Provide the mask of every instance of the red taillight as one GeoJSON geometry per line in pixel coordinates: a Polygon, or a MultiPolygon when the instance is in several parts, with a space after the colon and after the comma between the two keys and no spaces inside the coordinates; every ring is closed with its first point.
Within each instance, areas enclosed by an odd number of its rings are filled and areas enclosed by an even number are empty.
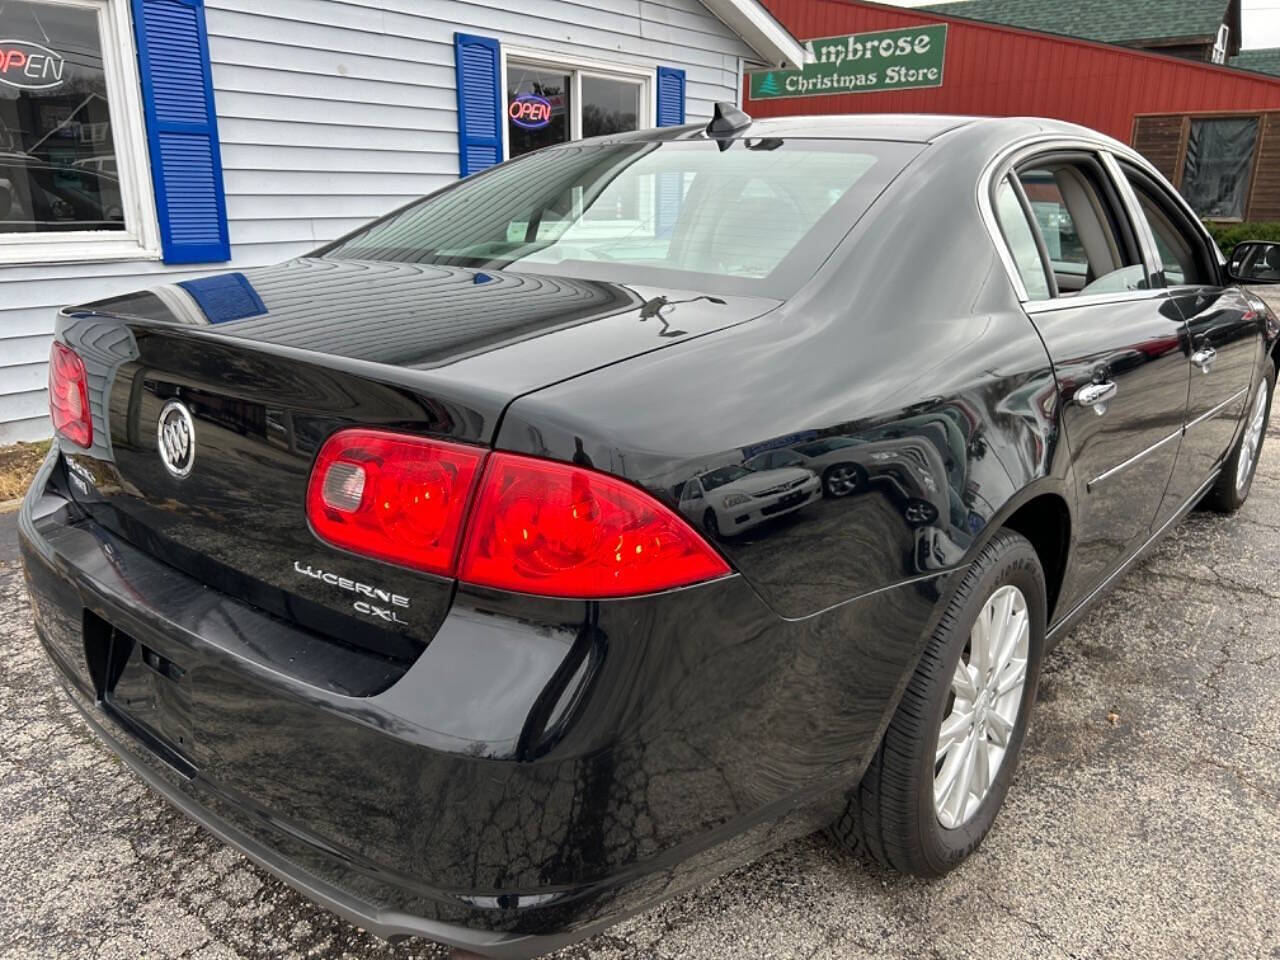
{"type": "Polygon", "coordinates": [[[311,474],[307,495],[307,515],[316,534],[323,540],[353,552],[447,576],[452,576],[466,510],[484,454],[480,448],[371,430],[355,429],[335,433],[322,447],[311,474]]]}
{"type": "Polygon", "coordinates": [[[504,453],[490,454],[472,514],[459,567],[459,578],[468,583],[547,596],[578,598],[603,598],[642,594],[683,586],[727,574],[730,568],[683,519],[639,489],[607,475],[564,464],[504,453]]]}
{"type": "Polygon", "coordinates": [[[639,595],[688,585],[730,573],[726,562],[679,516],[641,490],[611,476],[566,464],[506,453],[490,453],[481,476],[485,452],[479,448],[373,430],[353,429],[337,433],[322,446],[309,481],[306,510],[315,533],[326,542],[365,555],[484,586],[552,597],[595,599],[639,595]]]}
{"type": "Polygon", "coordinates": [[[54,341],[50,353],[48,387],[51,420],[55,430],[82,447],[89,448],[92,443],[92,422],[88,396],[87,374],[82,358],[62,343],[54,341]]]}

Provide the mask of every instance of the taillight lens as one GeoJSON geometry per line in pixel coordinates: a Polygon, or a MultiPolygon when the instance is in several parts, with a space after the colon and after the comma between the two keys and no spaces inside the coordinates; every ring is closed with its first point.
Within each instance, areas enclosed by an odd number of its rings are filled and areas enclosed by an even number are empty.
{"type": "Polygon", "coordinates": [[[54,429],[73,442],[85,448],[91,447],[93,435],[91,413],[88,398],[88,386],[86,369],[82,360],[75,352],[62,343],[54,341],[50,354],[48,384],[50,415],[54,429]]]}
{"type": "Polygon", "coordinates": [[[482,449],[435,440],[355,428],[334,434],[323,446],[314,465],[307,492],[307,515],[316,534],[323,540],[356,553],[452,577],[466,509],[485,453],[482,449]]]}
{"type": "Polygon", "coordinates": [[[566,464],[506,453],[487,454],[480,448],[368,429],[338,431],[321,448],[307,487],[307,515],[316,534],[324,541],[356,553],[485,586],[551,597],[594,599],[638,595],[683,586],[729,574],[727,563],[678,515],[641,490],[611,476],[566,464]]]}
{"type": "Polygon", "coordinates": [[[489,457],[470,521],[459,567],[459,578],[468,583],[546,596],[577,598],[606,598],[651,593],[718,577],[730,572],[726,563],[683,519],[644,492],[611,476],[573,466],[505,453],[493,453],[489,457]]]}

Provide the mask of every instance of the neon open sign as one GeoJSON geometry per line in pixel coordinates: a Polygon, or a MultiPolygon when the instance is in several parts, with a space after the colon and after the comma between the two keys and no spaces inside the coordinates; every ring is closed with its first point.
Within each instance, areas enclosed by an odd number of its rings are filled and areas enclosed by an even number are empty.
{"type": "Polygon", "coordinates": [[[35,42],[12,39],[0,39],[0,84],[23,89],[49,89],[59,86],[63,81],[65,61],[62,55],[51,49],[35,42]]]}
{"type": "Polygon", "coordinates": [[[521,128],[530,129],[539,129],[549,125],[551,118],[551,103],[544,97],[531,93],[518,95],[508,106],[508,114],[511,121],[521,128]]]}

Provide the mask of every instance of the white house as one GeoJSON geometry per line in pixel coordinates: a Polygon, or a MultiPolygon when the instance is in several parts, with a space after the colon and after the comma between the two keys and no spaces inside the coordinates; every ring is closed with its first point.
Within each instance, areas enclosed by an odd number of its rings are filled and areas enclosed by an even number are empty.
{"type": "Polygon", "coordinates": [[[707,119],[716,100],[739,101],[743,68],[802,63],[805,51],[755,0],[162,0],[6,0],[0,4],[0,443],[47,436],[46,363],[57,308],[166,280],[281,261],[304,253],[460,175],[549,143],[621,130],[707,119]]]}

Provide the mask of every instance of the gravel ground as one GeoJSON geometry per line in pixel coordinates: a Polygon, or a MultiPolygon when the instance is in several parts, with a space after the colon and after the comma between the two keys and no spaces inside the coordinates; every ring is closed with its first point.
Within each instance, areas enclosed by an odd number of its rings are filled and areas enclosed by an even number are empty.
{"type": "MultiPolygon", "coordinates": [[[[1234,519],[1196,512],[1048,657],[1023,761],[996,829],[968,865],[941,881],[906,880],[844,855],[820,836],[794,842],[753,864],[559,955],[564,958],[783,958],[1280,957],[1280,630],[1280,422],[1273,422],[1250,502],[1234,519]]],[[[95,740],[55,685],[31,629],[10,514],[0,522],[0,958],[263,960],[270,958],[444,958],[445,950],[420,942],[392,948],[318,909],[169,808],[95,740]]]]}

